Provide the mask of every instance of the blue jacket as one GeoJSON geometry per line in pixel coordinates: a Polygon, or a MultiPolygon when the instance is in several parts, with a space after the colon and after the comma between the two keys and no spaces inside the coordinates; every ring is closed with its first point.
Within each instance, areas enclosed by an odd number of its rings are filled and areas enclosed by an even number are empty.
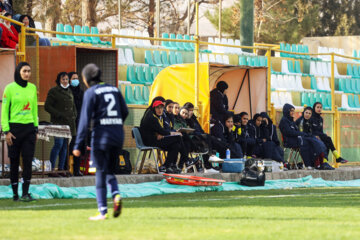
{"type": "Polygon", "coordinates": [[[79,146],[84,143],[91,121],[92,122],[91,145],[92,148],[105,150],[110,146],[117,146],[121,148],[123,144],[124,137],[123,124],[128,114],[128,110],[125,102],[118,88],[102,82],[89,88],[84,95],[78,129],[74,149],[79,149],[79,146]]]}
{"type": "Polygon", "coordinates": [[[323,128],[323,119],[320,114],[319,114],[314,111],[313,112],[312,116],[310,120],[311,128],[313,135],[319,136],[324,135],[323,128]]]}
{"type": "Polygon", "coordinates": [[[280,122],[279,127],[280,130],[282,134],[284,142],[284,147],[297,148],[301,146],[302,144],[302,137],[306,135],[306,133],[302,132],[300,132],[297,126],[292,117],[290,117],[290,110],[295,107],[289,104],[285,104],[283,107],[283,116],[280,122]]]}

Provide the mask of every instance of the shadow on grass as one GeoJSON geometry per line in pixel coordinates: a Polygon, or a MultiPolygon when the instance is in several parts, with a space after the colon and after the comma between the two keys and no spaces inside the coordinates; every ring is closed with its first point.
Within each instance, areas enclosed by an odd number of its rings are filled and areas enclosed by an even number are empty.
{"type": "MultiPolygon", "coordinates": [[[[249,206],[250,207],[312,207],[333,208],[335,207],[348,208],[360,207],[360,193],[359,188],[324,188],[322,189],[307,189],[285,190],[238,191],[228,192],[205,192],[186,194],[174,194],[136,198],[127,198],[123,200],[125,208],[216,208],[239,207],[249,206]]],[[[50,200],[39,200],[35,202],[28,203],[20,202],[14,202],[11,200],[0,200],[0,211],[5,210],[52,210],[91,209],[96,208],[96,199],[52,199],[50,200]]],[[[110,199],[108,199],[109,206],[113,206],[110,199]]]]}

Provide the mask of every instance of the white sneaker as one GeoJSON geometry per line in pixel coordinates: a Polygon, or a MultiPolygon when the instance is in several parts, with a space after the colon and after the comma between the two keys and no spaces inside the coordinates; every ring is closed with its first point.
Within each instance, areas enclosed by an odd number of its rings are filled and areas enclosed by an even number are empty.
{"type": "Polygon", "coordinates": [[[307,168],[307,170],[313,170],[313,167],[309,166],[305,168],[307,168]]]}
{"type": "Polygon", "coordinates": [[[219,163],[223,163],[225,161],[223,159],[219,158],[215,155],[211,155],[209,158],[209,162],[219,163]]]}
{"type": "Polygon", "coordinates": [[[220,172],[212,168],[209,169],[205,169],[204,173],[218,173],[220,172]]]}

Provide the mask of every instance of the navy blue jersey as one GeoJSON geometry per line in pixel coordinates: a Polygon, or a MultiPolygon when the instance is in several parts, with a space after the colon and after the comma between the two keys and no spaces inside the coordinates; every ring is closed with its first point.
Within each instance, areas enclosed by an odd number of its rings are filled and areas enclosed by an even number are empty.
{"type": "Polygon", "coordinates": [[[115,146],[122,147],[124,138],[123,124],[128,114],[128,110],[125,102],[118,88],[108,84],[100,83],[89,88],[84,95],[80,118],[78,128],[77,136],[74,149],[78,149],[85,140],[88,130],[90,122],[93,122],[91,138],[91,147],[93,148],[106,150],[110,146],[115,146]]]}

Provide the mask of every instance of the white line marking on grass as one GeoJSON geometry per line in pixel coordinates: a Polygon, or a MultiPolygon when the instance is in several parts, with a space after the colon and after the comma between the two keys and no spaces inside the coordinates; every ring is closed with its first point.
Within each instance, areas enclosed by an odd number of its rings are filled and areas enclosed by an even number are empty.
{"type": "Polygon", "coordinates": [[[91,202],[72,203],[60,203],[52,204],[36,205],[18,206],[14,207],[10,207],[0,208],[0,210],[6,210],[23,209],[30,209],[52,207],[67,206],[71,206],[78,205],[76,206],[83,205],[89,205],[91,204],[96,205],[96,202],[93,201],[91,202]]]}

